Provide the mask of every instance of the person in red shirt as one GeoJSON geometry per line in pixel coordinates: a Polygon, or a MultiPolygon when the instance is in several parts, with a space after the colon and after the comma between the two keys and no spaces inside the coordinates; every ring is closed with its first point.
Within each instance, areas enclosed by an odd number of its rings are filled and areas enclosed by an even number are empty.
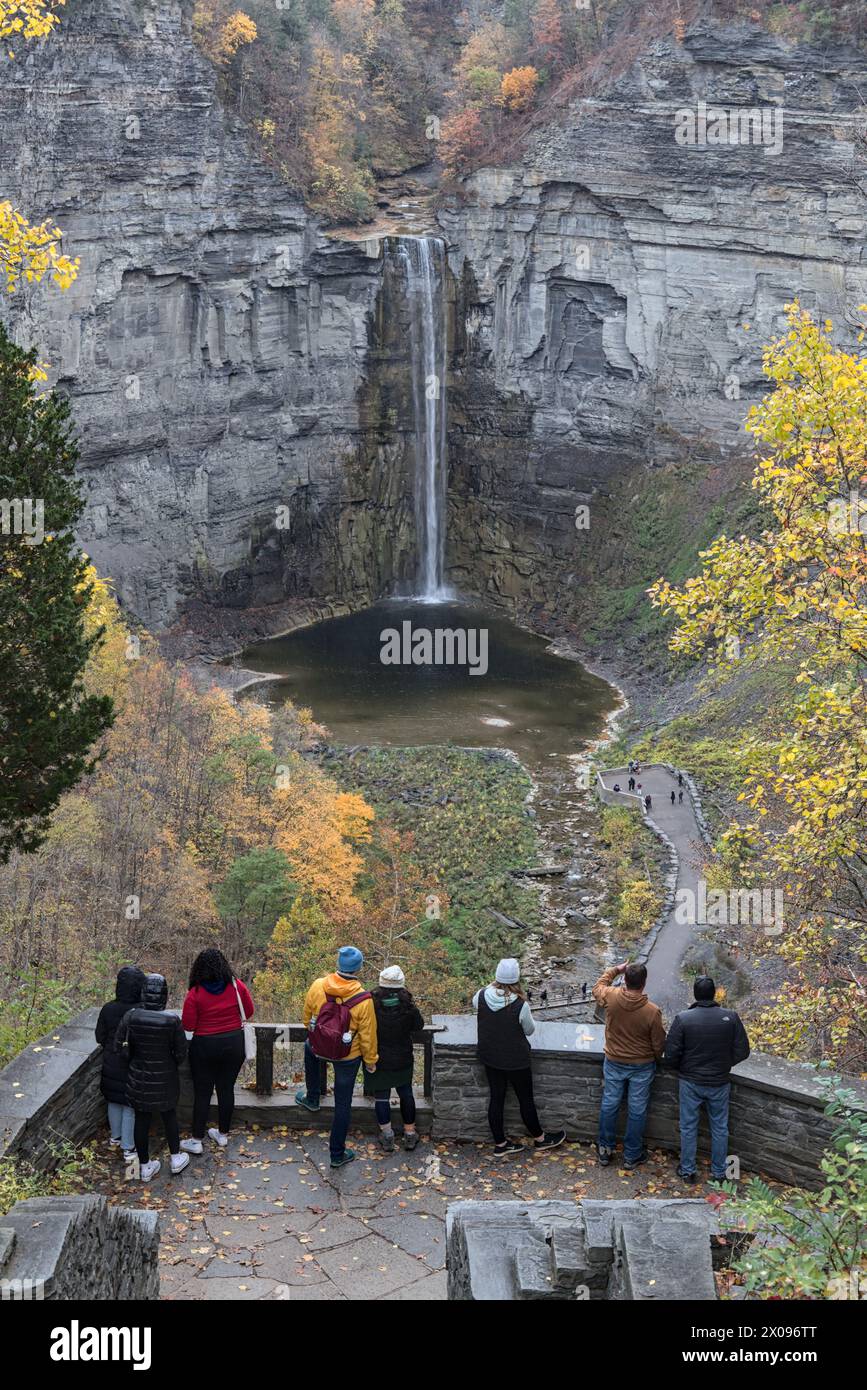
{"type": "Polygon", "coordinates": [[[194,1091],[192,1138],[181,1141],[181,1149],[197,1155],[202,1153],[204,1134],[213,1091],[217,1092],[218,1128],[208,1128],[208,1135],[220,1147],[226,1147],[233,1114],[235,1082],[245,1059],[243,1024],[253,1016],[254,1005],[246,985],[236,978],[226,957],[217,948],[208,948],[199,953],[192,966],[181,1021],[190,1043],[189,1055],[194,1091]]]}

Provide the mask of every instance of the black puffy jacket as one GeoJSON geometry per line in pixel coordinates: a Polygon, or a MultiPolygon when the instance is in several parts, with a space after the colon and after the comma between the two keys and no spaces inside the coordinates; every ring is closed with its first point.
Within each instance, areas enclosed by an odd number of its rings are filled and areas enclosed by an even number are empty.
{"type": "Polygon", "coordinates": [[[719,1086],[729,1081],[731,1068],[749,1056],[750,1046],[744,1025],[735,1011],[711,1001],[697,1001],[686,1010],[676,1015],[667,1036],[663,1062],[676,1068],[680,1076],[698,1085],[719,1086]]]}
{"type": "Polygon", "coordinates": [[[378,1070],[382,1072],[398,1072],[410,1068],[413,1063],[413,1050],[411,1034],[424,1028],[423,1017],[413,1001],[412,995],[405,989],[381,988],[372,991],[377,1026],[378,1070]]]}
{"type": "Polygon", "coordinates": [[[143,1007],[131,1010],[122,1020],[117,1032],[117,1047],[126,1050],[129,1060],[126,1091],[126,1102],[141,1111],[166,1111],[175,1108],[179,1095],[178,1067],[186,1058],[187,1042],[180,1018],[175,1014],[165,1012],[168,991],[162,976],[148,975],[142,997],[143,1007]]]}
{"type": "Polygon", "coordinates": [[[128,1063],[127,1054],[116,1049],[115,1040],[118,1028],[124,1016],[140,999],[145,980],[144,972],[132,966],[122,968],[118,973],[116,984],[116,999],[103,1005],[98,1018],[95,1031],[96,1040],[103,1048],[101,1082],[101,1091],[107,1102],[126,1104],[126,1090],[128,1063]]]}

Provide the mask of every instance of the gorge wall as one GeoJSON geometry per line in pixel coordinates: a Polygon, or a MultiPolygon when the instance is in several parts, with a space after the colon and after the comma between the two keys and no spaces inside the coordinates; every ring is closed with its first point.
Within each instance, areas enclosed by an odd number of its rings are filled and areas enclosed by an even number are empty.
{"type": "MultiPolygon", "coordinates": [[[[605,562],[593,530],[594,502],[624,470],[703,461],[724,473],[749,446],[742,426],[748,406],[767,390],[761,367],[762,346],[786,326],[782,307],[795,297],[854,339],[853,311],[865,298],[864,238],[867,215],[863,101],[867,64],[853,49],[824,52],[790,47],[751,26],[706,29],[695,25],[682,43],[661,41],[610,85],[603,98],[574,102],[529,140],[521,162],[477,173],[441,214],[457,288],[450,439],[452,581],[514,610],[568,609],[589,565],[605,562]],[[724,107],[784,107],[780,153],[752,144],[689,146],[675,143],[675,112],[702,101],[724,107]],[[575,508],[590,504],[590,532],[576,532],[575,508]]],[[[631,522],[628,509],[604,543],[616,548],[631,522]]]]}
{"type": "MultiPolygon", "coordinates": [[[[380,243],[333,242],[256,153],[244,128],[218,102],[214,70],[194,48],[185,7],[176,0],[69,0],[54,38],[21,51],[0,75],[0,148],[4,149],[2,192],[34,221],[50,215],[64,230],[66,251],[82,260],[79,278],[65,296],[46,282],[7,299],[1,312],[20,343],[35,343],[50,366],[50,380],[70,395],[80,438],[87,507],[81,540],[129,609],[153,627],[167,624],[190,597],[237,606],[295,595],[336,596],[361,605],[391,582],[391,548],[381,542],[406,490],[395,444],[371,417],[365,372],[383,269],[380,243]]],[[[388,345],[378,355],[387,367],[388,345]]]]}
{"type": "MultiPolygon", "coordinates": [[[[194,47],[180,0],[68,0],[57,35],[4,65],[0,79],[1,193],[35,220],[49,215],[65,230],[65,251],[82,259],[79,279],[64,296],[44,282],[6,299],[0,314],[21,343],[35,343],[75,408],[88,506],[81,539],[128,609],[154,628],[171,623],[191,600],[241,608],[297,595],[363,605],[415,571],[407,330],[385,242],[331,238],[255,151],[248,133],[218,100],[214,72],[194,47]]],[[[592,100],[573,101],[498,168],[476,173],[438,215],[450,263],[449,508],[447,579],[527,617],[549,607],[566,615],[592,564],[594,503],[626,472],[704,460],[725,471],[748,445],[741,425],[747,406],[762,393],[761,345],[781,328],[783,305],[792,298],[851,325],[853,308],[867,298],[861,93],[867,90],[867,64],[859,54],[790,48],[752,28],[706,30],[697,25],[682,43],[660,42],[592,100]],[[700,102],[785,107],[782,150],[772,155],[759,145],[689,148],[674,142],[674,111],[700,102]],[[591,532],[576,532],[575,507],[591,504],[591,532]]]]}

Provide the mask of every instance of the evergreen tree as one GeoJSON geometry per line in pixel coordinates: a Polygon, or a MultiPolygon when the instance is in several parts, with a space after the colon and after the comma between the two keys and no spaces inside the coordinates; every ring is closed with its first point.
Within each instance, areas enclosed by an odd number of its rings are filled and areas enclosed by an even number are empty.
{"type": "Polygon", "coordinates": [[[112,699],[87,692],[83,676],[90,653],[101,643],[104,629],[86,631],[85,616],[93,585],[86,578],[87,562],[73,536],[84,507],[74,472],[78,452],[71,430],[69,404],[54,392],[39,394],[36,351],[17,348],[0,327],[0,864],[15,850],[32,851],[44,840],[51,814],[63,792],[94,766],[88,750],[113,721],[112,699]]]}

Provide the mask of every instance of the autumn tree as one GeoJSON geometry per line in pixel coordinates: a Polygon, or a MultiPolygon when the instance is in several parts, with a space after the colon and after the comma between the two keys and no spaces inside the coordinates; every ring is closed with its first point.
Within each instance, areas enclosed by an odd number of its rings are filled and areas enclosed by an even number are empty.
{"type": "Polygon", "coordinates": [[[515,68],[504,74],[501,83],[501,95],[504,107],[513,112],[524,112],[532,105],[539,82],[539,74],[536,68],[529,66],[515,68]]]}
{"type": "Polygon", "coordinates": [[[702,556],[703,572],[678,588],[661,580],[650,590],[653,602],[678,620],[671,649],[692,656],[705,652],[722,672],[769,661],[790,663],[794,672],[790,700],[778,700],[762,729],[744,738],[742,752],[749,770],[741,797],[745,812],[723,836],[722,848],[739,874],[763,875],[763,882],[784,886],[789,922],[778,947],[791,972],[777,1004],[763,1014],[764,1041],[789,1056],[825,1056],[863,1068],[867,1054],[867,684],[867,358],[834,347],[831,322],[818,323],[796,303],[787,307],[788,332],[765,349],[763,369],[776,388],[749,412],[747,427],[764,450],[752,482],[767,523],[758,538],[721,536],[702,556]]]}

